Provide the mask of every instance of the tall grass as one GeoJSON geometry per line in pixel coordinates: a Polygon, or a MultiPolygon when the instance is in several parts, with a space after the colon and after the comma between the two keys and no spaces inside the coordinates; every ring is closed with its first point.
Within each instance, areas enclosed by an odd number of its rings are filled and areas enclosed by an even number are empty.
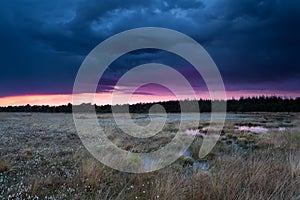
{"type": "Polygon", "coordinates": [[[82,198],[96,198],[127,199],[195,199],[199,200],[204,199],[298,199],[300,196],[300,181],[299,174],[292,173],[293,170],[289,164],[289,158],[284,155],[277,155],[275,160],[270,152],[261,152],[248,157],[233,157],[216,160],[210,172],[198,171],[189,175],[186,174],[186,168],[175,168],[171,165],[165,169],[156,172],[145,174],[128,174],[115,171],[104,166],[95,160],[91,159],[82,162],[81,170],[78,176],[75,180],[80,182],[70,183],[82,186],[82,191],[88,184],[89,188],[89,192],[81,192],[82,198]]]}
{"type": "MultiPolygon", "coordinates": [[[[244,199],[248,200],[267,199],[300,199],[300,139],[299,127],[282,132],[268,133],[268,137],[260,138],[260,148],[245,154],[238,156],[233,153],[224,154],[223,149],[219,147],[214,149],[209,160],[211,166],[209,171],[194,170],[187,166],[183,165],[179,161],[161,170],[154,172],[142,174],[133,174],[120,172],[112,169],[102,164],[91,156],[86,150],[78,151],[74,156],[66,157],[73,162],[69,162],[70,166],[75,172],[67,176],[59,176],[60,172],[55,173],[56,168],[51,168],[51,173],[46,173],[40,170],[39,174],[47,174],[47,176],[42,176],[30,177],[29,181],[24,181],[24,188],[29,187],[31,189],[24,191],[32,196],[39,196],[40,198],[51,197],[58,199],[141,199],[184,199],[193,200],[212,199],[216,200],[227,199],[244,199]],[[222,155],[218,154],[221,150],[222,155]]],[[[13,170],[9,170],[10,164],[4,161],[0,161],[0,175],[12,173],[13,170]]],[[[193,143],[189,149],[192,156],[196,157],[199,150],[199,146],[193,143]]],[[[31,155],[27,149],[24,153],[31,155]]],[[[197,143],[201,143],[200,138],[197,143]]],[[[41,170],[47,170],[42,167],[41,170]]]]}

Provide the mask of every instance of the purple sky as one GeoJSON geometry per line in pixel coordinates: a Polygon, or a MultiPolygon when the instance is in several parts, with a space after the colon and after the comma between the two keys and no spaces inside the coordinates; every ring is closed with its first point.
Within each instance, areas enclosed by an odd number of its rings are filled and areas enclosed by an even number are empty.
{"type": "MultiPolygon", "coordinates": [[[[170,28],[181,32],[191,37],[200,43],[209,53],[217,65],[223,78],[228,94],[246,95],[251,94],[269,94],[291,96],[300,96],[300,62],[298,58],[300,50],[300,1],[282,1],[262,0],[258,1],[248,0],[239,1],[233,0],[194,0],[190,1],[176,0],[154,1],[124,0],[109,1],[87,0],[71,0],[37,1],[29,0],[13,1],[5,0],[0,2],[1,47],[0,97],[39,95],[68,95],[72,93],[73,84],[78,70],[85,57],[94,47],[107,38],[117,33],[133,28],[150,26],[170,28]]],[[[155,62],[169,65],[183,74],[197,91],[205,93],[206,87],[199,74],[195,73],[192,66],[184,60],[168,52],[148,49],[129,53],[116,60],[110,67],[100,82],[98,92],[111,92],[117,80],[127,71],[138,65],[150,62],[155,62]]],[[[160,90],[153,91],[149,88],[141,91],[144,95],[154,94],[159,96],[160,90]]],[[[7,99],[0,104],[5,105],[11,103],[7,99]]],[[[65,99],[60,102],[64,103],[65,99]]]]}

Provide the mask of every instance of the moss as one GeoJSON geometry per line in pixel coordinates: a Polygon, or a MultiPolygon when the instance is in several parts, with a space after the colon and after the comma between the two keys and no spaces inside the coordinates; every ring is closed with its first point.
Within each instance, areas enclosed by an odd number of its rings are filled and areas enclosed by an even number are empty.
{"type": "Polygon", "coordinates": [[[113,182],[113,180],[111,176],[107,176],[109,177],[106,177],[106,183],[108,184],[113,182]]]}
{"type": "Polygon", "coordinates": [[[170,166],[174,169],[182,169],[183,167],[181,164],[175,163],[170,166]]]}
{"type": "Polygon", "coordinates": [[[227,133],[227,137],[231,139],[237,139],[238,137],[236,134],[232,133],[227,133]]]}
{"type": "Polygon", "coordinates": [[[130,160],[131,162],[136,163],[140,163],[141,161],[139,157],[134,155],[130,158],[130,160]]]}
{"type": "Polygon", "coordinates": [[[0,173],[2,173],[9,170],[11,167],[10,163],[9,163],[5,161],[0,161],[0,173]]]}

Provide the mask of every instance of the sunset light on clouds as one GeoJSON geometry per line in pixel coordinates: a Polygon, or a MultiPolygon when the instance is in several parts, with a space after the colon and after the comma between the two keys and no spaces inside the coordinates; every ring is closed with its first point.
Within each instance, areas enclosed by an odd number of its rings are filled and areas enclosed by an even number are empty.
{"type": "MultiPolygon", "coordinates": [[[[117,4],[111,2],[95,1],[89,2],[90,12],[85,12],[85,1],[75,1],[71,4],[66,1],[54,2],[30,1],[16,4],[12,1],[4,1],[0,9],[1,16],[0,21],[2,29],[0,38],[1,42],[0,106],[19,105],[29,104],[34,105],[60,105],[72,102],[72,92],[74,81],[81,64],[92,49],[111,36],[130,29],[144,27],[162,27],[178,31],[192,38],[204,47],[218,67],[226,89],[227,98],[246,96],[274,95],[288,97],[298,97],[300,93],[299,41],[300,29],[298,25],[300,17],[297,7],[299,7],[297,1],[281,1],[274,3],[250,1],[243,3],[239,1],[191,1],[187,3],[179,1],[162,4],[155,1],[129,1],[125,3],[117,4]]],[[[130,69],[145,63],[160,63],[172,67],[185,76],[195,90],[199,98],[205,99],[209,98],[205,85],[200,77],[186,60],[169,52],[150,49],[142,49],[137,51],[129,52],[116,59],[105,73],[97,91],[97,104],[109,104],[110,96],[118,79],[130,69]]],[[[130,102],[141,102],[164,101],[173,99],[172,95],[163,93],[158,89],[149,89],[135,93],[130,102]]],[[[171,84],[180,87],[172,77],[164,74],[171,84]]],[[[185,96],[183,87],[183,94],[178,98],[190,98],[185,96]]],[[[126,93],[125,85],[121,91],[126,93]]]]}
{"type": "MultiPolygon", "coordinates": [[[[28,105],[26,104],[33,105],[48,105],[52,106],[65,105],[72,102],[72,94],[34,94],[30,95],[9,96],[0,98],[0,106],[11,106],[28,105]]],[[[261,95],[269,96],[273,96],[275,95],[283,97],[291,98],[295,98],[300,95],[297,93],[280,93],[277,91],[264,91],[263,93],[260,91],[227,91],[226,93],[227,99],[235,98],[236,99],[242,97],[263,96],[261,95]]],[[[150,94],[143,94],[132,94],[130,99],[129,104],[152,102],[166,101],[171,100],[178,100],[175,96],[170,93],[150,94]]],[[[102,105],[111,104],[112,92],[104,92],[102,93],[96,93],[92,103],[94,103],[98,105],[102,105]]],[[[200,99],[210,99],[209,92],[204,92],[196,96],[200,99]]],[[[124,104],[124,95],[119,95],[116,97],[118,104],[124,104]]],[[[189,99],[190,99],[190,96],[182,94],[184,95],[179,96],[179,100],[189,99]]],[[[87,100],[86,103],[90,103],[87,100]]]]}

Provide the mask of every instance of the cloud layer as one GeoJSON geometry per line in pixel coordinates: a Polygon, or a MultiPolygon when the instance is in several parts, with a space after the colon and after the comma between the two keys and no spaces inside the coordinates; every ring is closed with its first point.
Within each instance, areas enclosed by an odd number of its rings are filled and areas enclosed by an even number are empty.
{"type": "MultiPolygon", "coordinates": [[[[205,47],[216,63],[223,76],[227,90],[233,91],[242,90],[281,90],[294,92],[299,91],[300,63],[298,59],[300,44],[300,2],[295,0],[280,1],[268,0],[255,1],[251,0],[197,0],[187,1],[181,0],[173,1],[169,0],[161,1],[118,0],[112,1],[86,0],[71,0],[37,1],[31,0],[15,1],[3,0],[0,6],[0,23],[1,27],[0,38],[1,42],[0,51],[1,55],[0,96],[45,93],[52,94],[71,93],[74,79],[81,63],[90,50],[106,38],[122,31],[133,28],[149,26],[156,26],[174,29],[192,37],[205,47]]],[[[104,89],[110,89],[115,82],[127,69],[143,62],[154,61],[166,63],[189,75],[192,82],[197,81],[200,77],[193,77],[192,67],[165,52],[149,51],[141,51],[128,54],[116,61],[104,78],[104,89]]],[[[196,86],[203,84],[199,82],[196,86]]]]}

